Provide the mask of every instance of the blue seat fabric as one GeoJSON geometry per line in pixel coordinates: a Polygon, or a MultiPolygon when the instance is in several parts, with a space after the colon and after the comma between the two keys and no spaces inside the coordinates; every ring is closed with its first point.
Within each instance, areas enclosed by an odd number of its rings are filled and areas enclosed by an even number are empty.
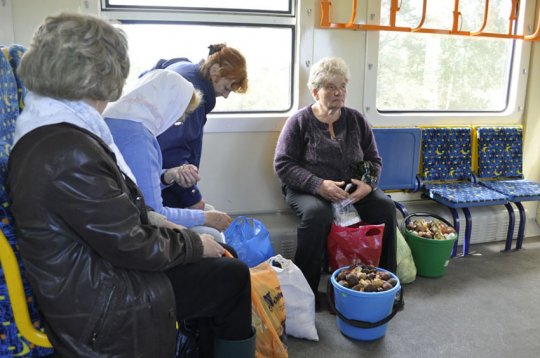
{"type": "Polygon", "coordinates": [[[523,131],[521,127],[515,127],[498,126],[494,127],[476,127],[476,136],[478,152],[478,176],[480,184],[492,190],[494,190],[508,196],[510,202],[514,203],[518,209],[520,216],[520,221],[518,231],[518,236],[516,242],[516,249],[521,249],[523,243],[526,218],[526,213],[521,202],[526,201],[536,201],[540,200],[540,183],[538,183],[523,179],[523,131]]]}
{"type": "MultiPolygon", "coordinates": [[[[453,216],[455,229],[459,232],[459,217],[457,209],[462,209],[466,219],[466,227],[463,248],[463,256],[468,255],[472,228],[472,219],[469,208],[474,207],[496,205],[509,205],[507,196],[483,186],[469,180],[472,176],[472,127],[434,127],[432,128],[422,128],[422,171],[423,191],[425,196],[442,204],[449,208],[453,216]]],[[[510,223],[507,235],[511,239],[514,223],[513,214],[509,210],[510,223]]],[[[456,255],[457,245],[457,240],[452,255],[456,255]]]]}

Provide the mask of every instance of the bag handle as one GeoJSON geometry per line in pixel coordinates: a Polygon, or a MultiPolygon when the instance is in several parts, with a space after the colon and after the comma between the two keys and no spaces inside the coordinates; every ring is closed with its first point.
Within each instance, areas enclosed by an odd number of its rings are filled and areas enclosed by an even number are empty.
{"type": "Polygon", "coordinates": [[[386,317],[376,322],[361,321],[347,318],[340,312],[337,309],[330,293],[331,285],[331,278],[329,278],[327,285],[327,297],[328,303],[331,309],[335,312],[337,316],[348,324],[354,327],[359,328],[374,328],[382,325],[388,322],[400,311],[404,308],[403,287],[400,287],[399,298],[395,300],[392,308],[392,312],[386,317]]]}
{"type": "Polygon", "coordinates": [[[450,224],[447,220],[440,216],[435,214],[424,212],[416,212],[418,213],[413,213],[405,217],[401,223],[400,228],[403,234],[405,232],[406,226],[409,222],[412,217],[417,217],[415,216],[422,217],[432,217],[437,219],[441,221],[451,228],[453,228],[453,224],[450,224]]]}

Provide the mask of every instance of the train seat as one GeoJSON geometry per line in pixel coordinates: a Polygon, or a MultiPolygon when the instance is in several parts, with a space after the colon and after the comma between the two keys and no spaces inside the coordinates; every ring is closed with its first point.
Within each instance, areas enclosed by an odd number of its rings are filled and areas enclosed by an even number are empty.
{"type": "MultiPolygon", "coordinates": [[[[378,187],[390,196],[392,192],[401,191],[405,191],[414,192],[420,190],[420,183],[417,176],[419,167],[420,158],[421,136],[421,129],[416,127],[394,127],[390,128],[376,127],[373,130],[378,150],[383,162],[383,165],[379,180],[378,187]]],[[[408,215],[408,211],[404,205],[394,200],[395,205],[404,217],[408,215]]]]}
{"type": "Polygon", "coordinates": [[[517,208],[520,216],[516,246],[518,250],[522,248],[526,218],[526,214],[521,201],[540,201],[540,183],[530,181],[523,178],[522,166],[523,162],[523,130],[521,126],[475,126],[473,140],[474,155],[476,155],[475,166],[476,174],[481,185],[506,195],[517,208]]]}
{"type": "MultiPolygon", "coordinates": [[[[422,127],[422,155],[420,176],[422,183],[422,190],[425,196],[449,208],[452,214],[455,229],[459,232],[459,215],[457,209],[462,209],[466,220],[466,226],[463,244],[463,256],[468,256],[472,229],[472,219],[469,208],[478,206],[503,205],[507,208],[510,220],[507,235],[507,242],[512,240],[515,219],[513,211],[507,196],[470,180],[473,176],[472,167],[472,129],[469,125],[461,127],[422,127]]],[[[452,255],[455,256],[457,249],[457,240],[452,255]]]]}
{"type": "Polygon", "coordinates": [[[13,220],[10,213],[9,202],[4,186],[8,157],[11,147],[16,119],[22,104],[22,97],[25,91],[18,83],[12,66],[17,63],[23,48],[20,46],[0,47],[0,193],[1,206],[0,211],[0,260],[1,264],[0,275],[0,318],[2,322],[0,326],[0,356],[27,356],[38,357],[48,355],[52,353],[50,341],[42,330],[43,325],[29,284],[25,276],[12,224],[13,220]]]}

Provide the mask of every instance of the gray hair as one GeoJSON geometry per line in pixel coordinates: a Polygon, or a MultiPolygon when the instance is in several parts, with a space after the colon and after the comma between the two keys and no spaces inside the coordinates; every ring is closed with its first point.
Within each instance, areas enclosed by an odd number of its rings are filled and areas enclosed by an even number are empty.
{"type": "Polygon", "coordinates": [[[327,57],[323,58],[314,64],[311,68],[309,78],[307,84],[309,90],[312,91],[315,89],[318,89],[322,87],[331,80],[334,76],[343,76],[348,84],[350,76],[350,72],[348,66],[345,61],[341,58],[333,57],[327,57]]]}
{"type": "Polygon", "coordinates": [[[93,16],[78,14],[63,13],[59,15],[47,17],[34,34],[29,48],[23,56],[17,72],[26,88],[40,95],[59,99],[76,100],[87,99],[105,101],[114,101],[119,98],[129,72],[129,64],[127,40],[123,31],[114,27],[111,23],[93,16]]]}

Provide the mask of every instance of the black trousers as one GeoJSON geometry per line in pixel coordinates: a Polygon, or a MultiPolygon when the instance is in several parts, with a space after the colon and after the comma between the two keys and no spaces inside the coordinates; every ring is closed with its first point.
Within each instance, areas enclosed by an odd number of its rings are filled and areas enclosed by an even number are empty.
{"type": "Polygon", "coordinates": [[[251,321],[252,316],[251,297],[251,288],[249,268],[242,261],[232,258],[205,258],[198,262],[174,267],[166,272],[171,282],[175,294],[177,315],[177,321],[188,321],[197,325],[200,335],[201,356],[212,356],[214,339],[235,340],[243,340],[252,336],[251,321]]]}
{"type": "MultiPolygon", "coordinates": [[[[284,187],[283,191],[287,202],[301,220],[297,230],[297,249],[295,257],[295,263],[303,273],[315,294],[318,290],[323,254],[326,249],[326,240],[333,222],[333,215],[331,203],[320,196],[316,196],[284,187]]],[[[354,205],[363,221],[372,224],[385,224],[382,251],[379,266],[392,272],[396,273],[396,211],[393,201],[384,194],[381,190],[377,189],[354,205]]]]}

